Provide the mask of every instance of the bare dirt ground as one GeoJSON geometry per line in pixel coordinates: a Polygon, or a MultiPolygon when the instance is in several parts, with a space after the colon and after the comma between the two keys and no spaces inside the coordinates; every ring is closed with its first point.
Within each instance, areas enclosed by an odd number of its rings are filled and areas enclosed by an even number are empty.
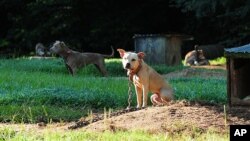
{"type": "MultiPolygon", "coordinates": [[[[178,101],[174,101],[170,105],[162,107],[149,107],[145,109],[140,110],[105,119],[91,124],[87,126],[75,129],[75,130],[94,131],[100,131],[100,132],[108,130],[113,131],[143,130],[152,133],[170,133],[187,132],[191,132],[195,129],[201,132],[206,131],[211,128],[219,133],[228,132],[229,128],[228,125],[233,124],[250,124],[250,111],[249,107],[230,107],[222,105],[213,105],[206,103],[196,102],[178,101]]],[[[211,77],[217,77],[226,78],[226,71],[214,70],[215,69],[220,69],[225,70],[225,66],[210,66],[201,68],[213,69],[213,71],[199,71],[196,67],[188,68],[184,70],[166,75],[166,77],[192,77],[197,75],[202,76],[206,78],[211,77]]],[[[75,123],[65,123],[61,124],[49,124],[45,127],[41,127],[35,124],[25,124],[21,126],[27,130],[38,130],[38,132],[42,132],[45,129],[50,129],[54,131],[61,130],[69,130],[68,127],[75,123]]],[[[0,127],[13,126],[16,130],[19,125],[9,124],[0,124],[0,127]]]]}
{"type": "Polygon", "coordinates": [[[163,75],[167,78],[180,78],[180,77],[184,78],[197,77],[197,76],[205,78],[209,78],[213,77],[220,78],[226,78],[226,66],[224,65],[211,65],[209,66],[195,66],[179,71],[172,72],[165,75],[163,75]],[[202,71],[199,69],[203,69],[202,71]]]}
{"type": "Polygon", "coordinates": [[[226,112],[224,112],[224,105],[212,105],[201,103],[191,103],[184,101],[178,101],[168,106],[160,107],[151,107],[119,116],[108,119],[91,124],[83,129],[85,130],[98,131],[102,131],[109,130],[113,131],[120,130],[144,130],[150,133],[155,133],[178,132],[187,132],[191,131],[195,128],[202,132],[212,128],[215,131],[220,132],[228,132],[228,124],[250,124],[250,109],[245,107],[238,107],[226,108],[226,112]],[[225,119],[225,115],[227,116],[225,119]]]}

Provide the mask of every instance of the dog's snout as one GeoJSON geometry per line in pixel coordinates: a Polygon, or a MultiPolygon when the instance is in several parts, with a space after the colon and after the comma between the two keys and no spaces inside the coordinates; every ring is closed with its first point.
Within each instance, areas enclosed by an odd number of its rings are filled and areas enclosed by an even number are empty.
{"type": "Polygon", "coordinates": [[[130,63],[127,63],[125,67],[127,69],[129,69],[131,67],[130,63]]]}

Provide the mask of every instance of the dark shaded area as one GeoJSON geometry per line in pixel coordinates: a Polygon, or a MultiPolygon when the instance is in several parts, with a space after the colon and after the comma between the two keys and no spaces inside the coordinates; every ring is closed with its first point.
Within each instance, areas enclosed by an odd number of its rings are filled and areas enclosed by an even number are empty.
{"type": "Polygon", "coordinates": [[[88,51],[102,53],[109,53],[111,44],[116,48],[123,48],[127,50],[134,50],[134,43],[132,38],[134,34],[169,34],[174,33],[185,34],[194,36],[195,40],[191,42],[188,42],[183,45],[183,54],[189,50],[192,50],[195,44],[203,45],[206,44],[218,44],[229,47],[245,44],[249,42],[250,38],[250,0],[227,0],[223,1],[213,0],[205,0],[201,1],[197,0],[140,0],[135,1],[129,0],[105,0],[101,1],[93,0],[39,0],[35,1],[31,0],[2,0],[0,4],[0,52],[1,56],[15,57],[29,54],[34,51],[36,43],[41,42],[48,48],[55,40],[60,40],[64,41],[73,49],[80,51],[88,51]]]}
{"type": "Polygon", "coordinates": [[[213,44],[209,45],[202,45],[198,46],[198,49],[202,50],[206,59],[214,59],[216,58],[224,55],[224,50],[225,46],[217,44],[213,44]]]}
{"type": "Polygon", "coordinates": [[[250,70],[250,45],[248,44],[243,46],[227,49],[225,51],[225,55],[227,58],[227,93],[228,97],[229,105],[250,105],[250,101],[246,98],[250,96],[249,95],[250,89],[249,90],[250,77],[248,74],[250,70]]]}
{"type": "Polygon", "coordinates": [[[238,91],[234,93],[238,96],[240,98],[244,98],[249,95],[250,90],[249,89],[250,78],[248,74],[250,70],[250,59],[244,59],[238,58],[234,60],[234,70],[235,76],[234,76],[236,80],[235,80],[234,84],[236,88],[235,91],[238,91]]]}

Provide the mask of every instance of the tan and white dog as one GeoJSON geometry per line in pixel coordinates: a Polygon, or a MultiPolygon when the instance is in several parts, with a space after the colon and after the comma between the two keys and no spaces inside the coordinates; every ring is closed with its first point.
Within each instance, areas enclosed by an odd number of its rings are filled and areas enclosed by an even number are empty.
{"type": "Polygon", "coordinates": [[[151,101],[153,105],[164,105],[166,104],[173,99],[173,91],[171,87],[164,79],[164,78],[153,69],[144,62],[143,59],[145,55],[143,52],[136,53],[132,52],[126,52],[125,50],[121,49],[117,49],[122,59],[123,67],[123,68],[127,70],[127,73],[131,81],[133,81],[135,87],[137,98],[137,108],[145,107],[147,106],[148,96],[149,91],[153,93],[151,97],[151,101]]]}

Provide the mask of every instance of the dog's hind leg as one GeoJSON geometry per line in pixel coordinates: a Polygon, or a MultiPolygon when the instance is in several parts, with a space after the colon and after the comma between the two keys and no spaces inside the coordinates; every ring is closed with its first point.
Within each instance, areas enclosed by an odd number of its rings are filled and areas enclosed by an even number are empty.
{"type": "Polygon", "coordinates": [[[161,89],[160,94],[161,100],[162,100],[164,104],[171,101],[172,99],[173,101],[173,90],[171,89],[161,89]]]}
{"type": "Polygon", "coordinates": [[[105,68],[105,64],[104,61],[99,61],[99,62],[95,64],[96,68],[101,72],[103,76],[107,76],[107,72],[105,68]]]}
{"type": "Polygon", "coordinates": [[[69,73],[73,76],[74,75],[74,71],[70,66],[66,64],[66,67],[69,73]]]}
{"type": "Polygon", "coordinates": [[[151,103],[152,101],[153,106],[161,106],[165,103],[164,102],[160,96],[161,95],[154,93],[156,94],[154,94],[150,97],[151,103]]]}

